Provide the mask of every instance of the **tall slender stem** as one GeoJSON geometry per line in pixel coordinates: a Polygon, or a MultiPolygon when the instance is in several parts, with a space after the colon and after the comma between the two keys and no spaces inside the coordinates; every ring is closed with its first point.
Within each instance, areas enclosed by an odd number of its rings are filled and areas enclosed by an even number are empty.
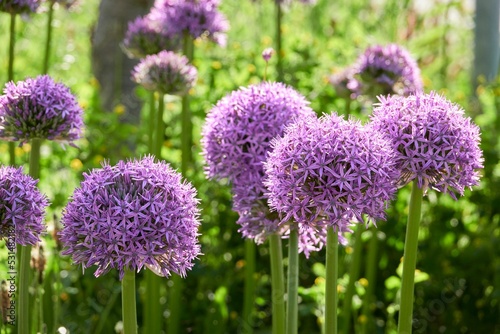
{"type": "Polygon", "coordinates": [[[325,301],[325,333],[332,334],[337,334],[337,310],[338,298],[337,289],[338,267],[338,234],[333,227],[328,227],[327,233],[326,256],[326,278],[325,301]]]}
{"type": "Polygon", "coordinates": [[[161,158],[161,153],[163,145],[164,140],[165,124],[163,119],[164,109],[164,94],[160,93],[158,100],[158,109],[156,115],[156,129],[155,134],[156,138],[154,146],[154,154],[159,161],[161,158]]]}
{"type": "Polygon", "coordinates": [[[137,325],[136,304],[135,272],[125,268],[125,273],[122,282],[122,309],[123,331],[124,334],[136,334],[138,331],[137,325]]]}
{"type": "Polygon", "coordinates": [[[155,133],[156,113],[156,93],[153,91],[151,91],[150,94],[149,110],[148,129],[148,147],[150,152],[154,152],[154,139],[155,133]]]}
{"type": "MultiPolygon", "coordinates": [[[[9,52],[8,67],[8,74],[7,81],[9,82],[14,80],[14,65],[15,43],[15,36],[16,14],[11,13],[10,18],[9,52]]],[[[8,142],[9,158],[9,163],[12,167],[16,164],[15,159],[15,142],[8,142]]]]}
{"type": "Polygon", "coordinates": [[[418,247],[418,239],[419,227],[421,216],[421,209],[423,193],[422,189],[418,187],[416,179],[412,185],[411,196],[409,206],[409,213],[405,240],[403,264],[402,283],[401,288],[398,330],[398,334],[412,334],[412,329],[413,304],[414,296],[414,279],[418,247]]]}
{"type": "Polygon", "coordinates": [[[252,309],[253,311],[255,296],[255,282],[254,275],[256,263],[256,249],[254,241],[251,239],[245,239],[245,280],[243,302],[243,308],[242,317],[244,322],[246,322],[243,328],[243,332],[247,334],[253,333],[253,329],[251,325],[252,309]]]}
{"type": "Polygon", "coordinates": [[[298,261],[299,263],[298,254],[298,232],[296,228],[291,228],[289,238],[288,261],[287,304],[287,323],[286,330],[287,334],[298,334],[298,261]]]}
{"type": "Polygon", "coordinates": [[[378,263],[377,258],[378,242],[377,233],[375,225],[370,226],[371,234],[371,238],[369,242],[368,247],[366,265],[366,278],[368,282],[363,302],[362,310],[363,320],[361,327],[361,334],[372,333],[372,317],[371,306],[373,302],[373,298],[376,281],[376,274],[378,263]]]}
{"type": "MultiPolygon", "coordinates": [[[[181,125],[181,150],[182,154],[181,161],[181,172],[183,176],[187,176],[186,175],[189,165],[192,160],[192,154],[191,150],[192,146],[192,117],[190,107],[190,100],[189,93],[186,93],[182,98],[181,125]]],[[[184,38],[183,50],[184,54],[189,60],[191,62],[193,61],[194,53],[194,45],[192,37],[187,33],[185,33],[184,38]]]]}
{"type": "MultiPolygon", "coordinates": [[[[18,333],[20,334],[29,333],[31,320],[30,311],[30,306],[29,289],[32,276],[32,271],[30,267],[31,255],[31,245],[20,246],[20,258],[19,281],[19,312],[18,333]]],[[[29,174],[34,180],[39,179],[40,171],[40,153],[41,139],[33,139],[31,142],[31,147],[29,163],[29,174]]]]}
{"type": "Polygon", "coordinates": [[[355,283],[358,278],[360,269],[361,261],[361,255],[363,246],[362,237],[361,239],[362,232],[366,227],[359,225],[355,227],[354,236],[354,240],[353,251],[350,265],[349,270],[349,279],[345,294],[344,302],[342,311],[343,323],[342,322],[343,333],[350,333],[351,320],[352,302],[352,298],[354,294],[355,288],[355,283]]]}
{"type": "Polygon", "coordinates": [[[282,46],[282,20],[283,16],[282,9],[280,1],[276,0],[275,2],[276,6],[276,42],[277,64],[277,69],[278,75],[277,82],[283,82],[284,78],[283,69],[283,56],[284,54],[282,46]]]}
{"type": "Polygon", "coordinates": [[[285,308],[284,295],[285,291],[284,284],[283,263],[283,259],[281,238],[278,234],[274,233],[269,236],[271,271],[272,295],[272,334],[285,334],[285,308]]]}
{"type": "Polygon", "coordinates": [[[49,66],[49,62],[52,38],[52,34],[53,30],[52,23],[53,19],[54,7],[55,0],[50,0],[49,3],[49,8],[47,22],[46,40],[44,56],[42,74],[47,74],[48,72],[49,66]]]}

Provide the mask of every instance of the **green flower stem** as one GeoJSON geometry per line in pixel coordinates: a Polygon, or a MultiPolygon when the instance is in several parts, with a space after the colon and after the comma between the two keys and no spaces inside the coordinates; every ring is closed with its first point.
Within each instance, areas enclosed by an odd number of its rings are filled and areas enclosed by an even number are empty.
{"type": "MultiPolygon", "coordinates": [[[[18,333],[29,333],[30,325],[32,319],[30,315],[30,305],[29,289],[32,276],[32,271],[30,266],[31,256],[31,245],[20,246],[20,258],[19,281],[19,310],[18,333]]],[[[33,139],[31,142],[31,147],[29,163],[29,175],[35,180],[39,179],[40,171],[40,153],[41,139],[33,139]]]]}
{"type": "MultiPolygon", "coordinates": [[[[8,70],[8,74],[7,81],[9,82],[14,80],[14,63],[15,41],[15,36],[16,14],[11,13],[10,18],[10,24],[9,47],[8,70]]],[[[12,167],[16,164],[15,159],[15,142],[8,142],[9,159],[9,163],[12,167]]]]}
{"type": "Polygon", "coordinates": [[[43,64],[42,74],[47,74],[48,72],[49,64],[50,52],[52,41],[52,35],[53,29],[52,25],[54,10],[54,6],[55,0],[50,0],[49,3],[49,8],[47,22],[46,40],[43,64]]]}
{"type": "Polygon", "coordinates": [[[281,238],[278,234],[274,233],[269,236],[270,253],[272,288],[272,334],[285,334],[285,309],[284,294],[285,290],[284,286],[283,259],[281,238]]]}
{"type": "Polygon", "coordinates": [[[165,104],[164,103],[164,94],[160,92],[158,100],[158,109],[156,115],[156,123],[155,136],[156,140],[154,146],[154,154],[158,160],[161,160],[161,153],[164,141],[165,124],[163,119],[164,109],[165,104]]]}
{"type": "Polygon", "coordinates": [[[363,302],[362,311],[362,320],[360,333],[363,334],[368,333],[372,333],[373,331],[371,327],[373,322],[372,309],[371,307],[373,302],[374,290],[376,282],[376,274],[378,263],[377,258],[378,242],[376,226],[372,225],[370,228],[371,232],[371,238],[368,245],[367,257],[366,270],[366,278],[368,282],[363,302]]]}
{"type": "MultiPolygon", "coordinates": [[[[245,239],[245,275],[243,303],[243,310],[242,315],[243,321],[250,325],[251,321],[251,318],[254,305],[255,295],[255,284],[254,275],[256,263],[256,249],[254,241],[251,239],[245,239]]],[[[243,326],[244,333],[249,334],[253,333],[253,329],[251,325],[243,326]]]]}
{"type": "Polygon", "coordinates": [[[296,228],[291,228],[289,237],[288,262],[288,279],[287,286],[288,284],[287,295],[287,323],[286,330],[287,334],[298,334],[298,261],[299,263],[298,254],[298,232],[296,228]]]}
{"type": "Polygon", "coordinates": [[[277,71],[278,75],[277,80],[279,82],[283,82],[284,77],[283,72],[283,55],[284,53],[282,47],[282,24],[283,14],[281,5],[279,1],[275,1],[276,7],[276,42],[277,64],[277,71]]]}
{"type": "Polygon", "coordinates": [[[123,334],[136,334],[138,331],[137,325],[136,304],[135,272],[125,268],[125,273],[122,282],[122,306],[123,328],[123,334]]]}
{"type": "Polygon", "coordinates": [[[148,128],[148,147],[150,152],[154,152],[154,141],[155,125],[156,119],[155,115],[156,109],[155,104],[156,106],[156,94],[153,90],[150,93],[149,111],[148,128]]]}
{"type": "Polygon", "coordinates": [[[338,234],[333,227],[328,227],[327,233],[326,254],[326,280],[325,303],[325,333],[330,334],[337,334],[337,308],[338,298],[337,289],[338,267],[338,234]]]}
{"type": "Polygon", "coordinates": [[[421,209],[423,193],[422,189],[418,187],[417,180],[412,183],[412,189],[409,207],[409,213],[405,240],[403,264],[402,283],[401,288],[398,330],[398,334],[412,334],[412,328],[413,302],[414,298],[414,278],[416,266],[416,262],[418,247],[418,239],[419,227],[421,216],[421,209]]]}
{"type": "Polygon", "coordinates": [[[352,304],[352,298],[354,294],[355,288],[355,283],[358,278],[361,264],[361,255],[363,246],[362,237],[361,239],[362,233],[365,228],[363,225],[358,225],[355,227],[354,236],[353,234],[354,240],[353,251],[349,269],[349,279],[345,294],[342,312],[343,321],[342,326],[342,333],[350,333],[351,320],[352,304]]]}
{"type": "MultiPolygon", "coordinates": [[[[182,96],[181,126],[181,150],[182,154],[181,161],[181,174],[185,177],[190,163],[192,160],[192,117],[190,107],[190,101],[189,92],[186,92],[186,94],[182,96]]],[[[194,45],[193,40],[189,33],[185,33],[184,37],[183,48],[184,55],[187,57],[190,62],[192,62],[194,57],[194,45]]]]}

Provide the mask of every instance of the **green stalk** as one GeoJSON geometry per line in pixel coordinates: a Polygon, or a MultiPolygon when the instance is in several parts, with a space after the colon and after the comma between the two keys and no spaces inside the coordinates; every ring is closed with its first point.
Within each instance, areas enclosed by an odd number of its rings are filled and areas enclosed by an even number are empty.
{"type": "Polygon", "coordinates": [[[156,120],[156,129],[155,133],[156,139],[154,146],[154,154],[158,160],[161,160],[161,153],[163,145],[164,140],[165,124],[163,119],[164,109],[165,104],[164,103],[164,94],[160,93],[158,101],[158,109],[156,115],[157,119],[156,120]]]}
{"type": "Polygon", "coordinates": [[[276,42],[277,64],[277,71],[278,75],[277,80],[279,82],[283,82],[284,77],[283,72],[283,60],[282,37],[282,21],[283,15],[281,6],[280,1],[275,1],[276,7],[276,42]]]}
{"type": "Polygon", "coordinates": [[[125,273],[122,282],[122,306],[123,328],[123,334],[136,334],[138,331],[137,323],[136,306],[136,299],[135,276],[135,272],[125,268],[125,273]]]}
{"type": "Polygon", "coordinates": [[[338,267],[338,234],[333,227],[328,227],[327,233],[326,254],[326,277],[325,300],[325,333],[330,334],[337,334],[337,308],[338,298],[337,289],[338,267]]]}
{"type": "Polygon", "coordinates": [[[47,22],[46,40],[44,56],[42,74],[46,74],[48,73],[49,63],[50,53],[52,38],[52,33],[53,29],[52,24],[53,19],[54,7],[55,0],[50,0],[49,3],[49,8],[47,22]]]}
{"type": "Polygon", "coordinates": [[[368,282],[364,298],[362,309],[363,320],[361,328],[361,334],[372,333],[372,318],[371,306],[373,302],[373,298],[376,281],[376,272],[378,263],[377,258],[378,241],[376,228],[375,224],[370,227],[371,233],[371,237],[370,241],[368,245],[366,269],[366,278],[368,282]]]}
{"type": "Polygon", "coordinates": [[[354,294],[355,288],[355,283],[359,275],[360,268],[361,262],[361,256],[363,245],[362,238],[361,238],[364,227],[363,225],[359,225],[355,227],[354,236],[354,240],[353,251],[349,271],[349,279],[345,294],[344,302],[342,312],[343,322],[342,326],[343,330],[342,333],[350,333],[351,320],[352,304],[352,298],[354,294]]]}
{"type": "MultiPolygon", "coordinates": [[[[181,174],[185,177],[190,163],[192,160],[192,117],[190,107],[190,99],[189,94],[187,91],[186,94],[182,96],[181,126],[181,150],[182,154],[181,161],[181,174]]],[[[188,59],[191,63],[193,61],[194,53],[194,45],[192,37],[187,33],[185,33],[184,38],[183,50],[184,54],[188,59]]]]}
{"type": "MultiPolygon", "coordinates": [[[[32,271],[30,267],[31,255],[31,245],[20,246],[20,259],[19,282],[19,310],[18,333],[20,334],[29,333],[30,325],[32,319],[30,316],[30,305],[29,289],[32,276],[32,271]]],[[[40,165],[39,163],[40,159],[40,153],[41,139],[33,139],[31,143],[31,148],[29,164],[29,174],[34,180],[39,179],[40,165]]]]}
{"type": "Polygon", "coordinates": [[[150,94],[150,98],[148,128],[148,147],[150,152],[154,152],[154,142],[155,124],[155,120],[156,120],[155,116],[156,109],[155,107],[156,103],[155,92],[151,90],[150,94]]]}
{"type": "Polygon", "coordinates": [[[298,254],[298,232],[296,228],[290,228],[288,259],[288,279],[287,286],[288,284],[287,295],[287,321],[286,334],[298,334],[298,261],[299,263],[298,254]]]}
{"type": "Polygon", "coordinates": [[[418,239],[419,227],[421,216],[421,209],[423,193],[422,189],[418,187],[417,180],[412,183],[412,189],[409,207],[409,213],[405,240],[403,264],[402,283],[401,287],[400,304],[398,330],[398,334],[412,334],[412,329],[413,304],[414,296],[414,279],[418,247],[418,239]]]}
{"type": "MultiPolygon", "coordinates": [[[[8,71],[7,82],[14,81],[14,62],[15,40],[15,36],[16,14],[11,13],[10,18],[10,24],[9,47],[8,71]]],[[[15,153],[15,142],[8,142],[9,158],[9,163],[12,167],[16,164],[15,153]]]]}
{"type": "MultiPolygon", "coordinates": [[[[254,241],[251,239],[245,239],[245,275],[243,303],[243,309],[242,316],[243,320],[249,324],[251,323],[251,318],[254,305],[255,293],[255,284],[254,275],[256,263],[256,249],[254,241]]],[[[253,329],[251,325],[242,327],[245,334],[249,334],[253,333],[253,329]]]]}
{"type": "Polygon", "coordinates": [[[285,309],[284,294],[285,290],[284,285],[283,260],[281,238],[278,234],[274,233],[269,236],[270,254],[271,269],[272,297],[272,334],[285,334],[285,309]]]}

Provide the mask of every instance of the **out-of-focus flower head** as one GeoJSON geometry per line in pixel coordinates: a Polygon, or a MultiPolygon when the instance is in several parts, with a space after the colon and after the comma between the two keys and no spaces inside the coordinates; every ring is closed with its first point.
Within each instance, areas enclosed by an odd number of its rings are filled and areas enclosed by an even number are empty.
{"type": "Polygon", "coordinates": [[[368,47],[363,54],[360,55],[353,67],[355,75],[361,83],[362,94],[375,98],[376,96],[381,95],[397,94],[406,96],[423,90],[423,85],[418,65],[407,50],[396,44],[390,44],[385,46],[376,45],[368,47]]]}
{"type": "Polygon", "coordinates": [[[36,12],[36,11],[40,5],[41,0],[0,0],[0,11],[1,11],[13,14],[27,14],[36,12]]]}
{"type": "Polygon", "coordinates": [[[195,67],[189,64],[188,60],[185,56],[179,55],[171,51],[162,51],[157,54],[147,56],[132,70],[132,80],[149,90],[158,91],[164,94],[177,95],[184,95],[193,87],[197,79],[197,71],[195,67]]]}
{"type": "MultiPolygon", "coordinates": [[[[233,199],[233,209],[239,213],[238,223],[241,227],[240,231],[245,237],[254,239],[257,243],[261,243],[266,239],[268,234],[276,232],[282,235],[286,234],[286,227],[279,227],[276,214],[270,213],[263,183],[263,164],[270,149],[270,142],[274,137],[282,135],[284,128],[296,118],[308,117],[315,115],[308,102],[302,95],[292,88],[280,83],[263,83],[243,88],[233,92],[219,101],[209,112],[202,130],[202,137],[201,141],[203,154],[207,162],[206,172],[208,177],[218,179],[228,178],[232,185],[233,199]]],[[[306,250],[318,247],[317,243],[313,245],[304,243],[300,246],[306,250]]]]}
{"type": "Polygon", "coordinates": [[[4,95],[0,96],[0,138],[5,140],[27,142],[32,139],[46,139],[71,143],[81,137],[83,122],[82,118],[83,112],[76,99],[67,86],[61,83],[56,83],[49,75],[44,75],[33,78],[28,78],[23,81],[7,83],[4,89],[4,95]]]}
{"type": "Polygon", "coordinates": [[[298,222],[316,229],[318,224],[334,226],[339,233],[349,231],[349,225],[352,220],[363,222],[362,214],[365,214],[372,219],[384,219],[387,203],[393,198],[399,173],[395,166],[395,154],[388,140],[381,134],[354,121],[347,121],[333,114],[323,116],[318,119],[313,117],[300,119],[288,126],[283,137],[275,139],[272,144],[273,149],[270,154],[265,165],[266,179],[264,183],[268,189],[269,206],[280,214],[282,224],[298,222]]]}
{"type": "Polygon", "coordinates": [[[181,45],[181,40],[179,36],[169,32],[166,28],[164,21],[166,18],[164,13],[157,11],[154,13],[150,13],[142,17],[139,17],[129,23],[128,28],[123,43],[123,47],[126,53],[132,58],[142,58],[148,55],[156,54],[164,50],[175,51],[180,49],[181,45]]]}
{"type": "Polygon", "coordinates": [[[360,95],[361,91],[361,85],[359,81],[355,77],[352,68],[349,67],[341,71],[332,75],[329,80],[336,92],[337,96],[347,99],[354,99],[360,95]]]}
{"type": "Polygon", "coordinates": [[[271,47],[264,49],[262,53],[262,58],[267,62],[269,61],[272,56],[275,52],[273,48],[271,47]]]}
{"type": "Polygon", "coordinates": [[[105,274],[112,268],[117,269],[122,280],[125,270],[138,271],[145,266],[158,275],[168,277],[173,272],[184,277],[193,265],[192,261],[200,255],[200,246],[198,242],[199,211],[197,207],[196,190],[188,183],[181,180],[181,176],[168,165],[162,162],[155,162],[152,155],[137,161],[120,162],[113,167],[105,163],[102,168],[84,174],[84,179],[73,195],[63,212],[61,240],[66,247],[62,254],[71,255],[75,263],[87,268],[94,265],[98,266],[95,276],[105,274]]]}
{"type": "Polygon", "coordinates": [[[187,33],[193,38],[208,37],[221,46],[225,46],[227,37],[226,32],[229,28],[229,23],[225,16],[218,9],[220,2],[219,0],[156,0],[151,11],[152,15],[165,15],[164,22],[168,31],[173,35],[182,36],[187,33]]]}
{"type": "Polygon", "coordinates": [[[38,181],[23,173],[22,167],[17,168],[6,166],[0,166],[0,239],[5,239],[7,248],[11,251],[15,249],[16,244],[23,245],[34,245],[40,242],[40,235],[44,229],[43,221],[48,201],[45,195],[41,194],[36,185],[38,181]]]}
{"type": "Polygon", "coordinates": [[[397,96],[379,97],[379,102],[375,106],[371,120],[371,126],[386,135],[391,141],[397,153],[397,166],[401,171],[401,176],[398,185],[403,186],[417,178],[418,186],[425,191],[430,188],[449,194],[452,198],[456,199],[456,193],[463,195],[465,187],[471,187],[479,183],[479,169],[483,168],[483,159],[480,147],[480,134],[479,129],[469,118],[464,116],[464,110],[435,92],[428,94],[422,93],[405,97],[397,96]]]}

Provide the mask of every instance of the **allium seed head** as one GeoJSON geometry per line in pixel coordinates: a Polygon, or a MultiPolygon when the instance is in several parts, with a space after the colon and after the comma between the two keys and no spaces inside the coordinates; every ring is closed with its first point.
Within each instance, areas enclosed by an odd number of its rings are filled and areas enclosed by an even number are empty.
{"type": "MultiPolygon", "coordinates": [[[[286,234],[287,227],[278,227],[278,215],[269,211],[263,183],[263,164],[270,149],[270,142],[274,137],[282,135],[284,128],[296,118],[309,117],[315,114],[304,97],[295,90],[281,83],[271,83],[265,82],[260,84],[242,88],[221,99],[209,112],[202,130],[202,137],[201,142],[204,156],[207,162],[206,172],[208,177],[219,179],[228,178],[232,186],[233,196],[233,209],[240,214],[238,223],[241,227],[240,231],[245,237],[254,239],[257,243],[261,243],[266,239],[268,234],[276,232],[282,235],[286,234]]],[[[318,243],[308,243],[299,245],[306,251],[319,248],[318,243]]],[[[312,238],[303,237],[301,241],[311,241],[312,238]]]]}
{"type": "Polygon", "coordinates": [[[23,173],[22,167],[18,168],[2,166],[0,168],[0,239],[6,239],[7,248],[11,250],[16,248],[16,244],[25,245],[36,245],[40,240],[40,235],[44,228],[43,221],[48,201],[45,195],[41,194],[36,185],[38,181],[23,173]]]}
{"type": "Polygon", "coordinates": [[[142,58],[148,55],[156,54],[164,50],[175,51],[180,49],[181,45],[181,38],[169,32],[165,27],[164,21],[165,19],[165,15],[153,15],[151,13],[143,17],[139,17],[128,24],[128,28],[123,43],[123,48],[128,55],[133,58],[142,58]]]}
{"type": "Polygon", "coordinates": [[[65,142],[71,142],[80,138],[83,125],[82,116],[83,112],[75,97],[64,84],[54,82],[50,76],[42,75],[34,79],[30,78],[16,83],[11,82],[7,83],[4,89],[4,95],[0,96],[0,138],[5,140],[27,142],[32,139],[46,139],[65,142]]]}
{"type": "Polygon", "coordinates": [[[197,79],[197,71],[195,67],[190,64],[187,58],[170,51],[162,51],[157,54],[147,56],[132,70],[132,80],[149,90],[158,91],[164,94],[177,95],[184,95],[193,87],[197,79]]]}
{"type": "Polygon", "coordinates": [[[118,269],[122,280],[125,268],[132,271],[139,271],[145,266],[161,276],[170,276],[171,272],[184,276],[193,266],[192,261],[200,255],[200,246],[198,242],[199,211],[197,207],[196,191],[190,184],[181,180],[181,176],[168,165],[162,162],[155,162],[152,155],[137,161],[120,162],[113,167],[105,163],[102,168],[84,174],[84,180],[74,193],[63,213],[61,239],[66,248],[61,254],[71,255],[75,263],[82,264],[84,269],[97,264],[96,276],[104,274],[112,268],[118,269]]]}
{"type": "Polygon", "coordinates": [[[423,84],[420,75],[420,70],[416,62],[407,50],[396,44],[391,44],[384,46],[376,45],[367,48],[364,53],[360,55],[354,66],[355,73],[362,86],[363,95],[374,97],[380,95],[398,94],[406,96],[413,93],[421,92],[423,89],[423,84]]]}
{"type": "Polygon", "coordinates": [[[267,187],[270,207],[278,211],[282,224],[293,221],[321,230],[321,226],[327,224],[336,227],[338,232],[347,232],[351,220],[363,221],[362,215],[366,214],[373,219],[385,219],[385,210],[388,201],[392,199],[396,189],[395,184],[399,174],[395,167],[395,154],[389,142],[380,134],[353,121],[346,121],[332,113],[318,119],[313,117],[300,119],[288,126],[283,137],[275,139],[272,143],[273,148],[265,165],[266,179],[264,183],[267,187]]]}
{"type": "Polygon", "coordinates": [[[41,1],[39,0],[0,0],[0,11],[1,11],[13,14],[19,14],[32,13],[36,11],[40,5],[41,1]]]}
{"type": "Polygon", "coordinates": [[[220,0],[156,0],[152,9],[151,13],[155,15],[165,15],[166,19],[163,21],[166,25],[166,29],[173,35],[182,36],[187,32],[193,38],[208,37],[221,46],[226,46],[226,32],[229,28],[229,23],[225,16],[220,12],[218,8],[220,0]]]}
{"type": "Polygon", "coordinates": [[[426,190],[430,188],[449,194],[452,198],[456,199],[456,193],[463,195],[465,187],[470,187],[479,184],[479,169],[483,168],[483,159],[480,147],[480,135],[479,128],[473,123],[469,117],[465,117],[463,109],[435,92],[428,94],[422,93],[405,97],[398,96],[380,97],[371,117],[371,127],[387,135],[397,153],[397,166],[401,171],[401,177],[398,183],[400,187],[417,178],[418,186],[426,190]]]}

